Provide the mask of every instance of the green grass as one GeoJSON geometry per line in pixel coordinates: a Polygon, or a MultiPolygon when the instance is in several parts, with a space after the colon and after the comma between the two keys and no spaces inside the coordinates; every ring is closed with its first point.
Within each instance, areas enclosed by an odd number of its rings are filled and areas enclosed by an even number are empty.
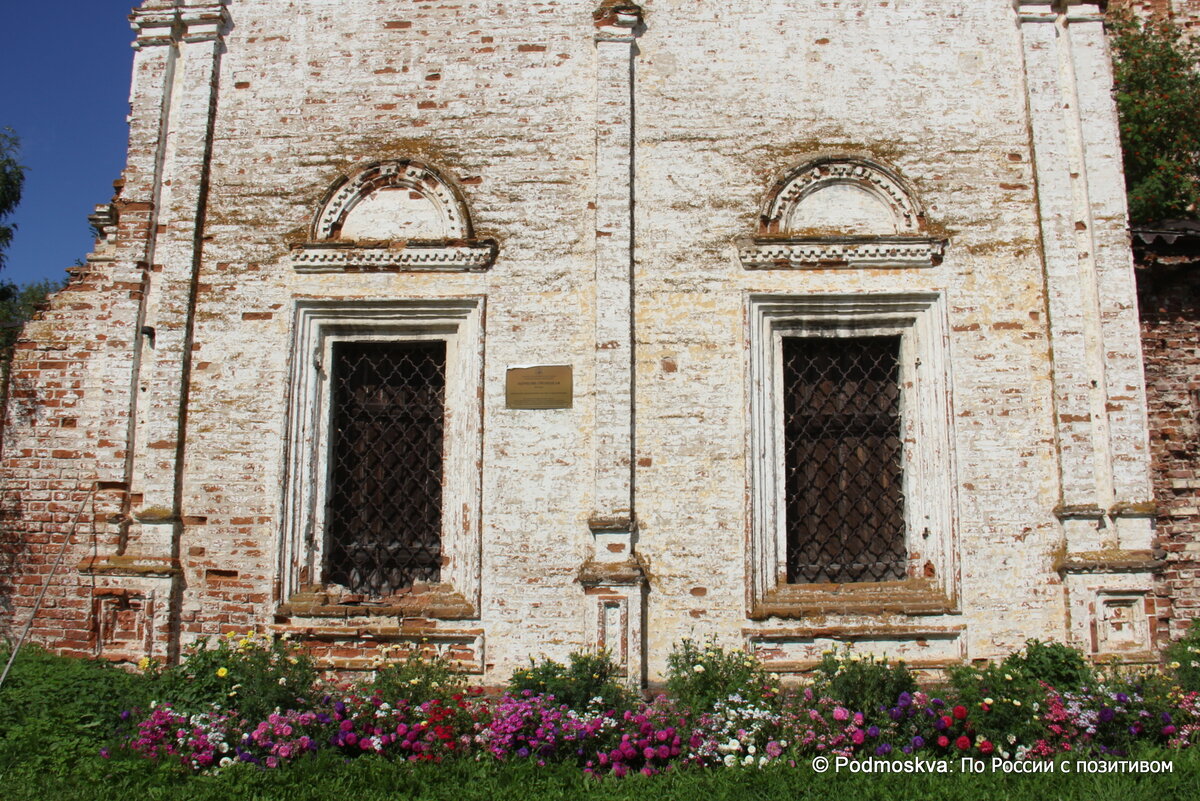
{"type": "Polygon", "coordinates": [[[573,766],[462,760],[436,764],[394,763],[368,756],[347,762],[328,753],[275,771],[240,765],[215,776],[186,776],[142,760],[92,758],[61,766],[50,773],[13,768],[0,774],[6,800],[52,800],[225,801],[229,799],[285,801],[324,801],[328,799],[462,801],[553,800],[638,801],[660,799],[719,801],[851,798],[857,801],[963,800],[1098,801],[1102,799],[1173,801],[1192,801],[1200,784],[1200,757],[1196,752],[1143,754],[1174,761],[1175,771],[1169,774],[1125,775],[1001,774],[910,775],[816,774],[808,764],[753,769],[693,769],[651,777],[590,779],[573,766]]]}

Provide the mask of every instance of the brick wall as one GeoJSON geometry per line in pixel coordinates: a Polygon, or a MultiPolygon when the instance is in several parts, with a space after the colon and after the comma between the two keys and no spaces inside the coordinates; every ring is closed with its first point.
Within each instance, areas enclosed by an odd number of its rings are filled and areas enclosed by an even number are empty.
{"type": "Polygon", "coordinates": [[[1159,545],[1167,554],[1168,567],[1163,577],[1166,593],[1174,599],[1173,636],[1178,637],[1193,618],[1200,618],[1200,259],[1176,261],[1172,263],[1155,263],[1138,270],[1138,280],[1146,379],[1150,416],[1159,545]]]}

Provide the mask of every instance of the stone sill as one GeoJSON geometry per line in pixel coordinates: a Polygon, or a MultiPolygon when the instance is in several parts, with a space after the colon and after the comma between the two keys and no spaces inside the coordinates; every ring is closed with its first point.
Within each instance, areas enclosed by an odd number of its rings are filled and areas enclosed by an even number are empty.
{"type": "Polygon", "coordinates": [[[335,591],[319,590],[296,592],[276,609],[276,617],[348,618],[365,617],[424,617],[448,620],[474,619],[478,617],[477,610],[463,595],[446,584],[418,586],[407,592],[375,600],[345,595],[335,591]]]}
{"type": "Polygon", "coordinates": [[[883,613],[914,615],[930,615],[949,614],[958,612],[956,601],[930,582],[919,580],[853,584],[781,585],[768,593],[761,601],[753,605],[749,617],[756,620],[771,618],[798,618],[832,614],[857,615],[872,615],[883,613]]]}
{"type": "Polygon", "coordinates": [[[179,560],[169,557],[120,556],[115,555],[88,557],[77,564],[77,571],[84,575],[97,575],[162,578],[171,578],[182,574],[182,569],[179,560]]]}
{"type": "Polygon", "coordinates": [[[1062,554],[1055,560],[1055,570],[1059,573],[1155,573],[1163,571],[1166,567],[1166,561],[1158,558],[1150,551],[1136,551],[1113,549],[1111,550],[1062,554]]]}

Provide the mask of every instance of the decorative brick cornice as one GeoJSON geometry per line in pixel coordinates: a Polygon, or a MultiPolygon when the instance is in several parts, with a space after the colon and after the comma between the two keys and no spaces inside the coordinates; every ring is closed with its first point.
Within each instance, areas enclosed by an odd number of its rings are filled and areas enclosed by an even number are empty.
{"type": "Polygon", "coordinates": [[[597,42],[616,42],[631,43],[645,30],[643,10],[636,3],[618,2],[604,2],[593,14],[596,30],[595,38],[597,42]]]}
{"type": "Polygon", "coordinates": [[[487,270],[496,260],[498,245],[493,239],[478,240],[387,242],[369,245],[351,242],[324,242],[294,245],[291,254],[291,264],[296,271],[302,273],[431,271],[438,272],[473,272],[487,270]]]}
{"type": "Polygon", "coordinates": [[[759,237],[742,239],[737,242],[739,258],[744,269],[756,270],[771,269],[827,269],[872,267],[895,268],[930,267],[940,264],[947,240],[910,236],[872,237],[818,237],[784,238],[759,237]]]}
{"type": "Polygon", "coordinates": [[[1014,0],[1014,8],[1022,22],[1055,22],[1061,15],[1065,15],[1067,22],[1083,22],[1102,21],[1107,7],[1107,0],[1014,0]]]}
{"type": "Polygon", "coordinates": [[[138,49],[147,47],[169,45],[185,42],[215,41],[221,38],[230,19],[224,3],[205,3],[179,8],[150,8],[134,9],[129,19],[136,36],[133,46],[138,49]]]}

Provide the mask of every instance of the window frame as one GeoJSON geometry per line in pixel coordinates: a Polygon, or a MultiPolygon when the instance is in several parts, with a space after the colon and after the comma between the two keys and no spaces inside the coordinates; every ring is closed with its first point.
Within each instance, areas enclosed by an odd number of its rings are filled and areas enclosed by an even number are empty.
{"type": "Polygon", "coordinates": [[[347,614],[346,603],[370,603],[355,612],[384,614],[417,612],[435,617],[460,618],[477,616],[480,600],[481,465],[482,451],[483,297],[373,301],[297,301],[288,425],[279,572],[280,594],[287,611],[317,615],[347,614]],[[332,415],[330,376],[333,344],[348,341],[413,341],[442,340],[446,345],[441,522],[442,561],[441,578],[437,584],[418,583],[381,598],[362,598],[324,580],[327,537],[324,519],[330,472],[328,461],[332,415]]]}
{"type": "Polygon", "coordinates": [[[948,344],[943,297],[938,292],[852,295],[748,294],[750,432],[748,489],[750,532],[747,569],[750,618],[792,617],[804,614],[836,612],[939,614],[956,609],[958,569],[954,544],[957,513],[957,498],[951,439],[948,344]],[[900,336],[901,437],[903,444],[903,483],[905,538],[909,557],[905,580],[838,584],[788,584],[787,563],[782,343],[784,337],[854,337],[878,335],[900,336]]]}

